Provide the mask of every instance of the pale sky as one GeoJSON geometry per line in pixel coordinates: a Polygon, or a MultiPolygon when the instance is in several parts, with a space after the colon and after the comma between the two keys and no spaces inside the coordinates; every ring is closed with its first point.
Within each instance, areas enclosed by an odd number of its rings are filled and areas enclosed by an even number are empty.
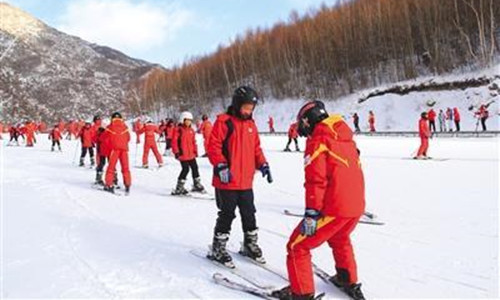
{"type": "Polygon", "coordinates": [[[37,0],[6,0],[6,2],[18,7],[51,26],[61,31],[78,36],[88,41],[111,47],[121,51],[130,56],[169,67],[180,64],[190,57],[211,53],[221,44],[227,44],[238,35],[251,28],[268,28],[279,21],[287,21],[292,10],[296,10],[301,15],[311,9],[317,9],[324,3],[330,6],[335,4],[338,0],[184,0],[37,0]]]}

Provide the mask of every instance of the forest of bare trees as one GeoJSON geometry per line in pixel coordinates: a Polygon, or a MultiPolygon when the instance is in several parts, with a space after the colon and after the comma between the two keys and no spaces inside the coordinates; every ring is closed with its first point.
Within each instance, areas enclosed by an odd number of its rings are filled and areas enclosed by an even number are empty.
{"type": "Polygon", "coordinates": [[[181,109],[194,106],[200,113],[215,104],[226,105],[234,87],[240,84],[254,85],[266,98],[286,98],[313,97],[323,99],[331,99],[366,88],[386,83],[409,79],[422,75],[436,75],[458,69],[474,69],[487,67],[495,62],[500,52],[498,41],[500,34],[500,0],[353,0],[331,7],[324,6],[301,17],[293,11],[288,20],[265,30],[257,28],[237,37],[229,46],[219,48],[213,54],[193,59],[168,71],[153,72],[144,83],[135,87],[130,93],[130,109],[135,112],[158,112],[170,108],[181,109]]]}

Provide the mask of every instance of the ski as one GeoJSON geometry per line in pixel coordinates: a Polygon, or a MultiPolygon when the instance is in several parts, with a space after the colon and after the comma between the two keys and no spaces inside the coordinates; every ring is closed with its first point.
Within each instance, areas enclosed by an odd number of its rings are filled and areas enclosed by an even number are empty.
{"type": "MultiPolygon", "coordinates": [[[[246,293],[255,296],[265,299],[279,299],[279,293],[280,289],[276,289],[272,290],[268,289],[262,289],[255,287],[243,284],[232,280],[225,276],[220,273],[214,273],[213,276],[214,282],[220,285],[230,289],[246,293]]],[[[325,293],[321,293],[314,297],[313,300],[318,300],[322,299],[325,295],[325,293]]]]}
{"type": "Polygon", "coordinates": [[[261,263],[253,259],[246,255],[245,254],[245,253],[240,250],[241,251],[236,252],[229,250],[230,253],[237,255],[241,257],[247,261],[271,273],[288,282],[288,276],[284,274],[277,269],[273,267],[266,263],[261,263]]]}
{"type": "MultiPolygon", "coordinates": [[[[375,221],[374,219],[376,216],[372,214],[373,218],[370,217],[364,214],[361,218],[360,217],[359,223],[363,224],[376,225],[383,225],[386,223],[379,221],[375,221]]],[[[290,210],[285,209],[283,212],[284,214],[288,216],[299,217],[303,217],[303,214],[301,214],[289,211],[290,210]]]]}
{"type": "Polygon", "coordinates": [[[203,251],[199,249],[194,249],[189,252],[193,255],[200,258],[212,263],[214,265],[228,271],[232,274],[240,278],[254,286],[254,287],[266,290],[272,289],[275,287],[263,284],[256,279],[247,274],[235,266],[232,268],[218,262],[212,259],[207,256],[208,252],[203,251]]]}
{"type": "Polygon", "coordinates": [[[216,197],[207,193],[203,194],[203,193],[190,192],[187,194],[183,194],[175,195],[170,193],[169,195],[174,197],[185,198],[189,198],[199,200],[203,200],[214,201],[216,197]]]}
{"type": "Polygon", "coordinates": [[[128,196],[128,193],[124,192],[123,193],[119,187],[117,187],[115,188],[113,193],[104,190],[104,186],[100,184],[92,183],[91,186],[91,188],[101,191],[106,192],[109,194],[117,196],[128,196]]]}
{"type": "Polygon", "coordinates": [[[331,279],[333,277],[314,263],[312,263],[313,271],[313,273],[326,283],[333,285],[335,287],[350,298],[350,299],[355,300],[359,300],[355,298],[354,298],[350,295],[340,286],[335,285],[331,279]]]}
{"type": "Polygon", "coordinates": [[[422,161],[447,161],[450,159],[448,158],[433,158],[429,157],[425,158],[405,157],[401,158],[404,160],[422,161]]]}

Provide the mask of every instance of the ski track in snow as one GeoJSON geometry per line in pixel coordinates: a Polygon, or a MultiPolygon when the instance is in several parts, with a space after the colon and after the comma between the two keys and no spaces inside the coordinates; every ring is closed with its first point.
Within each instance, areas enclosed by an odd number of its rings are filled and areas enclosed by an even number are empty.
{"type": "MultiPolygon", "coordinates": [[[[204,248],[210,243],[217,210],[214,202],[168,196],[169,191],[175,186],[180,167],[173,157],[164,157],[166,165],[158,170],[131,169],[133,180],[131,196],[119,197],[90,188],[96,171],[72,165],[76,141],[62,141],[64,153],[50,152],[50,145],[45,135],[40,135],[35,148],[15,147],[2,146],[3,198],[2,225],[3,246],[3,297],[166,298],[232,298],[249,296],[214,284],[211,277],[214,272],[231,274],[189,254],[191,249],[204,248]]],[[[420,161],[404,160],[418,147],[419,141],[415,138],[356,137],[361,152],[366,184],[367,210],[373,212],[387,224],[380,226],[359,224],[352,237],[364,292],[369,297],[423,298],[428,297],[496,297],[498,293],[498,138],[460,139],[432,139],[430,146],[430,155],[437,158],[449,158],[445,161],[420,161]]],[[[283,209],[302,211],[304,202],[302,153],[291,154],[281,152],[287,137],[265,136],[261,140],[275,180],[270,186],[257,171],[254,182],[260,243],[269,264],[285,273],[286,243],[291,232],[301,219],[283,215],[283,209]]],[[[281,287],[286,283],[279,278],[234,256],[237,265],[262,282],[281,287]]],[[[330,273],[335,272],[331,251],[326,245],[313,251],[313,261],[330,273]]],[[[240,219],[236,217],[228,247],[231,251],[238,251],[242,238],[240,219]]],[[[198,158],[203,185],[211,192],[211,168],[206,158],[198,158]]],[[[326,292],[328,298],[347,299],[335,288],[315,278],[317,292],[326,292]]],[[[141,162],[142,143],[135,154],[135,145],[131,144],[130,163],[141,162]]],[[[155,159],[150,155],[149,166],[156,167],[155,159]]],[[[304,149],[304,141],[300,139],[300,147],[304,149]]],[[[187,188],[193,181],[189,175],[187,188]]]]}

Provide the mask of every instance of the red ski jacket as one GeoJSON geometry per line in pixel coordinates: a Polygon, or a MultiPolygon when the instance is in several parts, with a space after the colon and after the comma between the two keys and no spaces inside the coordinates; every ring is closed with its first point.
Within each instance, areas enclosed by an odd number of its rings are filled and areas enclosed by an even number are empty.
{"type": "Polygon", "coordinates": [[[340,115],[333,115],[319,123],[315,128],[311,136],[307,139],[304,159],[305,177],[305,196],[306,208],[318,210],[323,215],[345,217],[358,217],[363,214],[365,207],[365,198],[364,179],[358,152],[356,145],[352,138],[353,134],[349,126],[345,123],[340,115]]]}
{"type": "Polygon", "coordinates": [[[212,129],[212,125],[210,121],[208,120],[204,121],[203,121],[200,127],[200,131],[202,134],[204,139],[206,140],[210,138],[211,133],[212,129]]]}
{"type": "Polygon", "coordinates": [[[98,151],[99,156],[103,156],[108,157],[111,153],[110,137],[110,133],[105,130],[101,132],[98,131],[97,135],[98,151]]]}
{"type": "Polygon", "coordinates": [[[453,110],[454,116],[454,120],[456,121],[460,121],[460,114],[458,110],[458,108],[454,108],[453,110]]]}
{"type": "Polygon", "coordinates": [[[208,157],[211,163],[214,167],[221,163],[228,163],[232,177],[228,184],[223,184],[220,180],[217,174],[214,174],[212,184],[215,188],[227,190],[247,190],[252,188],[255,171],[265,163],[266,159],[261,148],[259,136],[254,120],[243,120],[227,113],[218,116],[214,124],[210,138],[208,148],[208,157]]]}
{"type": "Polygon", "coordinates": [[[173,124],[171,125],[166,125],[164,130],[166,139],[173,139],[173,135],[175,127],[173,124]]]}
{"type": "Polygon", "coordinates": [[[428,121],[426,119],[422,118],[419,121],[419,136],[422,138],[429,138],[431,135],[428,125],[428,121]]]}
{"type": "Polygon", "coordinates": [[[153,123],[147,123],[143,126],[136,132],[139,134],[145,134],[145,146],[150,145],[155,145],[156,143],[156,138],[155,134],[157,133],[161,133],[161,132],[158,127],[158,126],[153,123]]]}
{"type": "Polygon", "coordinates": [[[78,136],[81,139],[82,147],[89,148],[95,146],[93,145],[94,141],[94,133],[91,126],[89,125],[85,125],[81,130],[78,136]]]}
{"type": "Polygon", "coordinates": [[[62,135],[58,127],[56,127],[52,129],[49,135],[50,139],[52,139],[54,141],[60,141],[62,137],[62,135]]]}
{"type": "MultiPolygon", "coordinates": [[[[119,150],[128,151],[128,144],[130,140],[130,135],[129,130],[127,126],[121,118],[115,118],[111,120],[111,124],[107,126],[105,133],[109,136],[109,144],[110,150],[119,150]]],[[[106,136],[103,138],[107,138],[106,136]]]]}
{"type": "Polygon", "coordinates": [[[188,161],[193,159],[198,156],[197,150],[197,146],[195,136],[195,131],[191,127],[187,127],[182,125],[180,125],[174,129],[172,143],[172,151],[180,161],[188,161]]]}
{"type": "Polygon", "coordinates": [[[428,120],[431,121],[435,121],[436,115],[435,111],[432,109],[430,109],[428,113],[428,120]]]}
{"type": "Polygon", "coordinates": [[[298,137],[298,127],[297,123],[292,123],[289,128],[288,133],[288,137],[292,139],[294,139],[298,137]]]}

